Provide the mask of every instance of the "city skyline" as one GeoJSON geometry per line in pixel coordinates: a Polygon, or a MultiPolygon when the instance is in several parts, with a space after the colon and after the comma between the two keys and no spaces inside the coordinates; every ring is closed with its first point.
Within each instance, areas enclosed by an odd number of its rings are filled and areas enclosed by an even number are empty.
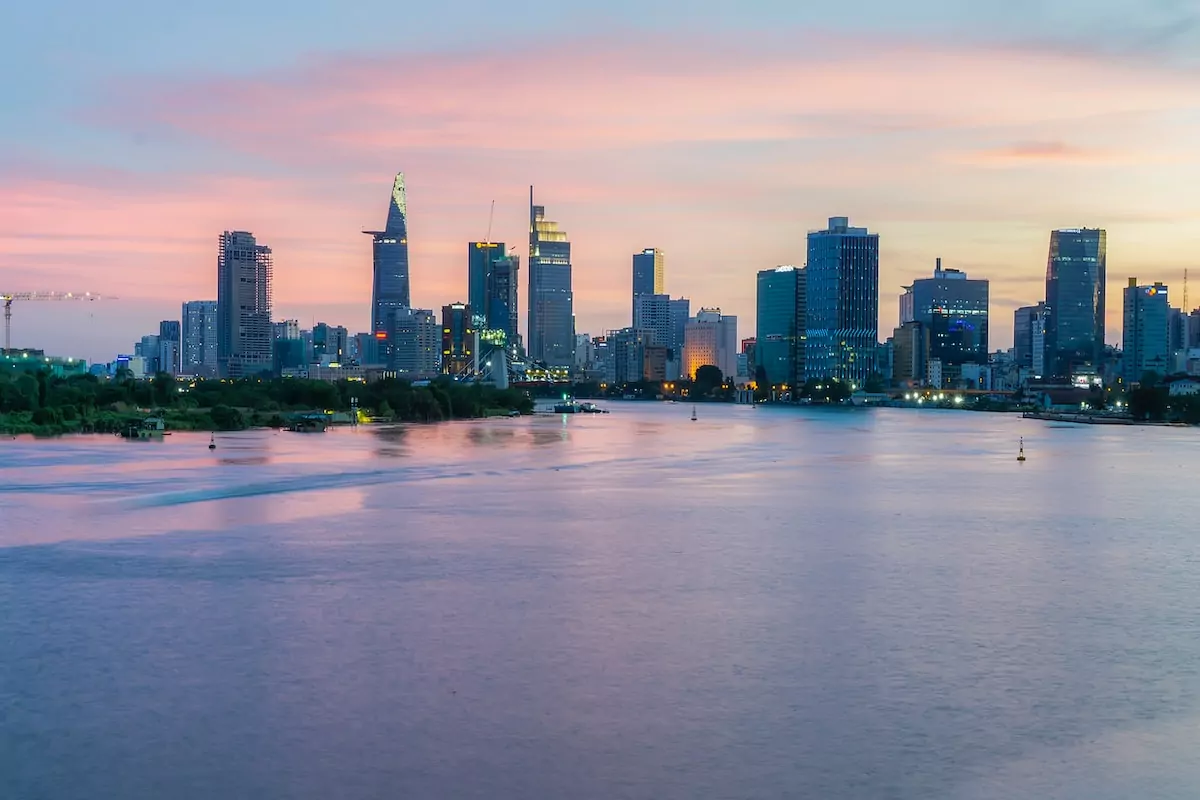
{"type": "MultiPolygon", "coordinates": [[[[469,15],[424,8],[399,37],[372,30],[354,15],[294,6],[267,38],[220,24],[219,16],[170,8],[151,21],[120,2],[100,16],[84,5],[65,15],[40,7],[14,11],[0,62],[29,77],[6,105],[0,164],[0,252],[5,290],[99,291],[122,300],[91,305],[49,304],[14,320],[14,343],[99,359],[176,312],[180,299],[212,297],[210,238],[222,229],[250,229],[272,245],[277,265],[275,306],[280,317],[335,320],[353,330],[369,330],[370,244],[356,231],[379,226],[380,177],[405,169],[412,203],[412,306],[432,309],[467,296],[461,245],[486,238],[490,203],[497,201],[493,239],[512,243],[524,226],[524,186],[535,183],[573,239],[577,330],[600,332],[628,318],[628,256],[651,243],[672,255],[671,292],[754,318],[754,273],[781,264],[804,264],[803,235],[830,215],[846,215],[881,233],[880,284],[883,296],[923,275],[936,256],[992,282],[993,343],[1010,342],[1012,310],[1042,300],[1046,231],[1080,225],[1108,230],[1110,272],[1178,285],[1200,246],[1200,201],[1185,189],[1200,178],[1194,147],[1196,34],[1166,3],[1147,9],[1122,2],[1038,4],[1037,9],[964,8],[927,0],[903,9],[868,2],[853,27],[829,9],[769,3],[733,11],[701,6],[686,29],[661,5],[614,4],[587,36],[578,35],[579,12],[545,15],[534,6],[505,14],[482,5],[469,15]],[[555,44],[516,56],[494,38],[497,29],[553,34],[555,44]],[[535,90],[590,100],[566,103],[558,116],[527,114],[516,100],[535,90]],[[244,39],[254,47],[237,65],[212,66],[211,52],[244,39]],[[67,47],[47,40],[51,20],[92,32],[67,47]],[[148,27],[171,24],[190,33],[157,48],[148,27]]],[[[1109,297],[1106,341],[1119,345],[1120,306],[1109,297]]],[[[894,304],[884,301],[879,328],[896,326],[894,304]]],[[[277,23],[277,16],[258,8],[244,11],[252,21],[277,23]]]]}

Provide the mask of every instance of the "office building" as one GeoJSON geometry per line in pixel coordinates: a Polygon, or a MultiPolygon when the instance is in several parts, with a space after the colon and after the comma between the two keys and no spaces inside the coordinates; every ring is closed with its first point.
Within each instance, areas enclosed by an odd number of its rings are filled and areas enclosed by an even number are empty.
{"type": "Polygon", "coordinates": [[[483,323],[481,334],[492,346],[505,346],[511,356],[517,355],[522,347],[519,331],[518,287],[520,258],[515,255],[501,255],[492,261],[485,282],[484,300],[486,312],[482,315],[483,323]]]}
{"type": "MultiPolygon", "coordinates": [[[[619,384],[643,381],[645,373],[647,347],[653,347],[653,337],[647,332],[631,327],[615,331],[609,331],[605,338],[608,346],[609,368],[606,375],[607,381],[619,384]]],[[[665,375],[665,359],[662,367],[665,375]]]]}
{"type": "Polygon", "coordinates": [[[152,376],[159,372],[164,371],[160,365],[160,338],[156,335],[147,335],[134,345],[134,355],[143,359],[143,368],[146,376],[152,376]]]}
{"type": "Polygon", "coordinates": [[[683,377],[694,380],[696,372],[701,366],[710,365],[718,367],[724,376],[732,378],[737,374],[737,351],[736,316],[721,314],[720,308],[701,308],[694,319],[688,321],[685,331],[683,362],[683,377]]]}
{"type": "Polygon", "coordinates": [[[1136,278],[1131,277],[1124,291],[1123,306],[1122,375],[1127,384],[1140,382],[1145,373],[1153,373],[1163,378],[1171,371],[1173,364],[1170,342],[1168,287],[1161,283],[1139,286],[1136,278]]]}
{"type": "Polygon", "coordinates": [[[774,386],[795,385],[802,380],[804,373],[803,358],[806,273],[804,269],[791,266],[781,266],[777,268],[759,271],[757,277],[755,371],[760,364],[765,368],[768,383],[774,386]]]}
{"type": "Polygon", "coordinates": [[[924,386],[927,378],[930,337],[928,328],[922,323],[915,321],[906,321],[894,330],[892,338],[892,382],[903,388],[910,388],[924,386]]]}
{"type": "Polygon", "coordinates": [[[661,295],[665,293],[664,268],[664,255],[662,251],[656,248],[647,248],[640,253],[634,254],[632,258],[632,292],[634,312],[634,324],[636,328],[637,298],[642,295],[661,295]]]}
{"type": "Polygon", "coordinates": [[[286,373],[306,369],[310,363],[310,359],[306,356],[305,343],[300,337],[294,338],[276,338],[273,342],[273,374],[280,377],[286,373]]]}
{"type": "Polygon", "coordinates": [[[180,356],[182,348],[182,327],[180,321],[170,320],[164,320],[159,323],[159,338],[160,342],[159,365],[161,370],[172,375],[180,374],[180,356]]]}
{"type": "Polygon", "coordinates": [[[569,367],[574,361],[574,319],[572,281],[571,246],[566,233],[558,228],[558,223],[546,219],[544,207],[533,204],[533,187],[530,187],[530,245],[528,291],[528,335],[527,346],[529,358],[552,367],[569,367]]]}
{"type": "Polygon", "coordinates": [[[469,304],[459,302],[443,306],[442,312],[441,353],[441,368],[443,373],[455,376],[473,375],[475,371],[475,352],[476,348],[473,310],[469,304]]]}
{"type": "Polygon", "coordinates": [[[1101,365],[1105,343],[1106,231],[1099,229],[1058,229],[1051,233],[1046,278],[1046,298],[1045,367],[1050,376],[1067,379],[1080,374],[1096,375],[1101,365]]]}
{"type": "Polygon", "coordinates": [[[386,366],[386,361],[381,353],[380,340],[375,333],[363,332],[351,336],[351,361],[363,366],[380,368],[386,366]]]}
{"type": "Polygon", "coordinates": [[[298,320],[292,319],[272,322],[273,340],[296,340],[300,339],[300,329],[298,320]]]}
{"type": "Polygon", "coordinates": [[[372,308],[371,313],[372,333],[385,333],[381,340],[387,348],[388,317],[392,311],[410,307],[410,280],[407,229],[407,211],[404,172],[395,175],[385,226],[382,231],[362,231],[372,237],[373,275],[372,308]]]}
{"type": "Polygon", "coordinates": [[[879,237],[862,227],[850,227],[848,217],[832,217],[826,230],[809,232],[808,237],[808,262],[806,270],[806,332],[805,379],[837,378],[860,387],[873,371],[878,337],[879,237]]]}
{"type": "Polygon", "coordinates": [[[406,379],[419,379],[433,377],[439,370],[439,355],[443,329],[438,323],[432,310],[418,309],[398,309],[389,315],[389,341],[393,344],[389,356],[388,366],[406,379]]]}
{"type": "Polygon", "coordinates": [[[349,330],[342,326],[333,326],[322,322],[316,324],[312,331],[312,359],[313,363],[329,364],[342,362],[348,358],[349,344],[349,330]]]}
{"type": "Polygon", "coordinates": [[[1034,330],[1035,320],[1044,319],[1045,303],[1038,303],[1037,305],[1018,308],[1014,314],[1014,361],[1017,367],[1021,368],[1032,369],[1034,358],[1034,330]]]}
{"type": "Polygon", "coordinates": [[[472,321],[476,327],[481,329],[487,327],[487,316],[489,311],[488,290],[488,283],[494,262],[506,255],[505,243],[501,242],[468,242],[468,302],[477,318],[472,321]]]}
{"type": "Polygon", "coordinates": [[[273,335],[271,313],[273,263],[271,248],[258,244],[252,233],[241,231],[226,231],[219,237],[217,317],[218,367],[221,376],[230,378],[251,377],[270,372],[273,367],[273,335]]]}
{"type": "Polygon", "coordinates": [[[900,301],[900,323],[915,321],[925,326],[929,337],[929,358],[941,361],[944,376],[950,383],[955,381],[962,365],[967,363],[986,365],[989,358],[988,335],[989,285],[987,280],[969,279],[964,271],[943,268],[939,257],[932,277],[915,280],[911,286],[906,287],[900,301]]]}
{"type": "Polygon", "coordinates": [[[183,303],[182,310],[181,337],[181,373],[201,377],[216,377],[218,372],[217,313],[217,301],[191,301],[183,303]]]}

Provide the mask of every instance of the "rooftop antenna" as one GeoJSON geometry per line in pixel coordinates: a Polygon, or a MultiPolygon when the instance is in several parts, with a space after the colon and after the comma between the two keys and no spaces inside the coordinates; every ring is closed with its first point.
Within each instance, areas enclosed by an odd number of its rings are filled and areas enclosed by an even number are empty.
{"type": "Polygon", "coordinates": [[[489,219],[486,238],[485,241],[485,245],[490,245],[491,241],[490,239],[493,225],[495,202],[494,198],[491,202],[491,208],[489,214],[489,219]]]}
{"type": "Polygon", "coordinates": [[[1189,313],[1188,300],[1188,270],[1185,266],[1184,273],[1183,291],[1182,304],[1182,308],[1185,314],[1189,313]]]}

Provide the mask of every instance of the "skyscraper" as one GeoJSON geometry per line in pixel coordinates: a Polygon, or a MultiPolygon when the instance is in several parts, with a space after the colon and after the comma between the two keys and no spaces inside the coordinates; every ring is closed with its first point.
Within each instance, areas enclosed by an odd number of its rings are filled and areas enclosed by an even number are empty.
{"type": "Polygon", "coordinates": [[[901,298],[901,323],[916,321],[923,325],[929,336],[928,358],[942,362],[944,379],[950,382],[957,381],[962,365],[968,363],[986,365],[989,361],[988,338],[989,282],[982,279],[969,279],[964,271],[943,268],[939,257],[932,278],[916,279],[901,298]]]}
{"type": "Polygon", "coordinates": [[[1106,234],[1103,229],[1058,229],[1051,233],[1046,279],[1046,303],[1047,319],[1045,340],[1047,373],[1058,378],[1069,378],[1078,373],[1098,374],[1104,349],[1105,331],[1106,234]]]}
{"type": "Polygon", "coordinates": [[[200,377],[216,377],[218,368],[217,317],[217,301],[191,301],[183,303],[182,310],[181,341],[181,372],[200,377]]]}
{"type": "Polygon", "coordinates": [[[1034,322],[1044,313],[1045,303],[1040,303],[1036,305],[1018,308],[1014,313],[1014,362],[1020,368],[1032,368],[1034,357],[1033,341],[1034,337],[1034,322]]]}
{"type": "Polygon", "coordinates": [[[847,217],[832,217],[827,230],[809,232],[808,242],[805,379],[833,377],[862,386],[873,371],[878,339],[878,305],[879,237],[864,228],[850,227],[847,217]]]}
{"type": "Polygon", "coordinates": [[[804,292],[806,274],[804,269],[791,266],[781,266],[777,268],[759,271],[757,277],[756,330],[755,367],[763,365],[770,385],[794,385],[803,380],[803,369],[801,360],[804,337],[804,308],[801,303],[804,292]]]}
{"type": "Polygon", "coordinates": [[[443,373],[456,376],[474,373],[475,361],[475,334],[473,310],[470,305],[459,302],[443,306],[442,313],[442,350],[441,367],[443,373]]]}
{"type": "Polygon", "coordinates": [[[388,332],[388,312],[410,307],[410,281],[407,230],[407,211],[404,172],[395,175],[386,223],[383,231],[362,231],[373,238],[373,254],[372,333],[388,332]]]}
{"type": "Polygon", "coordinates": [[[1169,345],[1169,312],[1168,289],[1162,282],[1140,287],[1132,276],[1124,291],[1123,308],[1122,373],[1126,384],[1139,382],[1146,373],[1152,372],[1164,378],[1172,368],[1171,351],[1169,345]]]}
{"type": "Polygon", "coordinates": [[[518,297],[519,255],[501,255],[493,260],[487,275],[484,297],[485,307],[483,318],[488,341],[494,346],[501,343],[507,346],[510,353],[516,353],[520,345],[518,297]],[[503,339],[498,335],[503,333],[503,339]]]}
{"type": "Polygon", "coordinates": [[[315,363],[342,363],[347,359],[349,347],[349,336],[348,329],[343,326],[332,326],[327,323],[321,322],[315,325],[312,331],[313,343],[313,355],[315,363]]]}
{"type": "Polygon", "coordinates": [[[273,370],[273,358],[271,309],[272,273],[273,268],[271,248],[258,244],[251,232],[226,231],[219,237],[217,318],[218,366],[221,376],[236,378],[253,376],[273,370]]]}
{"type": "Polygon", "coordinates": [[[181,321],[165,320],[160,322],[159,331],[160,348],[159,359],[159,369],[173,375],[178,374],[180,367],[180,355],[182,347],[181,321]]]}
{"type": "Polygon", "coordinates": [[[505,257],[506,251],[504,242],[468,242],[468,302],[476,317],[474,322],[478,328],[486,327],[489,305],[487,301],[488,281],[495,261],[505,257]]]}
{"type": "Polygon", "coordinates": [[[660,295],[665,293],[664,282],[664,255],[662,251],[656,248],[647,248],[640,253],[634,254],[632,258],[632,292],[634,307],[634,312],[636,316],[636,298],[641,295],[660,295]]]}
{"type": "Polygon", "coordinates": [[[683,361],[684,365],[683,375],[694,380],[696,372],[701,366],[710,365],[718,367],[725,377],[731,378],[737,374],[737,321],[736,316],[722,314],[719,308],[701,308],[694,319],[688,321],[686,326],[683,361]]]}
{"type": "Polygon", "coordinates": [[[549,366],[570,367],[573,362],[574,324],[571,254],[570,243],[565,232],[560,230],[556,222],[546,220],[544,207],[533,205],[533,186],[530,190],[530,237],[528,322],[529,328],[527,347],[531,360],[544,362],[549,366]]]}
{"type": "Polygon", "coordinates": [[[441,330],[432,311],[423,309],[399,309],[389,315],[390,329],[388,333],[389,340],[394,343],[388,365],[406,378],[429,378],[438,372],[441,330]]]}

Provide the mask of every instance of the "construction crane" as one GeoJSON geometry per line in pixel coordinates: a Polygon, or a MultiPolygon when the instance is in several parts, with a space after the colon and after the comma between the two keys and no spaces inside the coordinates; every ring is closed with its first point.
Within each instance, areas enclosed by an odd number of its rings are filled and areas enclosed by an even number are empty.
{"type": "Polygon", "coordinates": [[[76,301],[109,299],[93,293],[55,292],[22,292],[6,293],[0,292],[0,299],[4,304],[4,319],[5,325],[4,350],[7,354],[11,349],[11,329],[12,307],[14,301],[76,301]]]}

